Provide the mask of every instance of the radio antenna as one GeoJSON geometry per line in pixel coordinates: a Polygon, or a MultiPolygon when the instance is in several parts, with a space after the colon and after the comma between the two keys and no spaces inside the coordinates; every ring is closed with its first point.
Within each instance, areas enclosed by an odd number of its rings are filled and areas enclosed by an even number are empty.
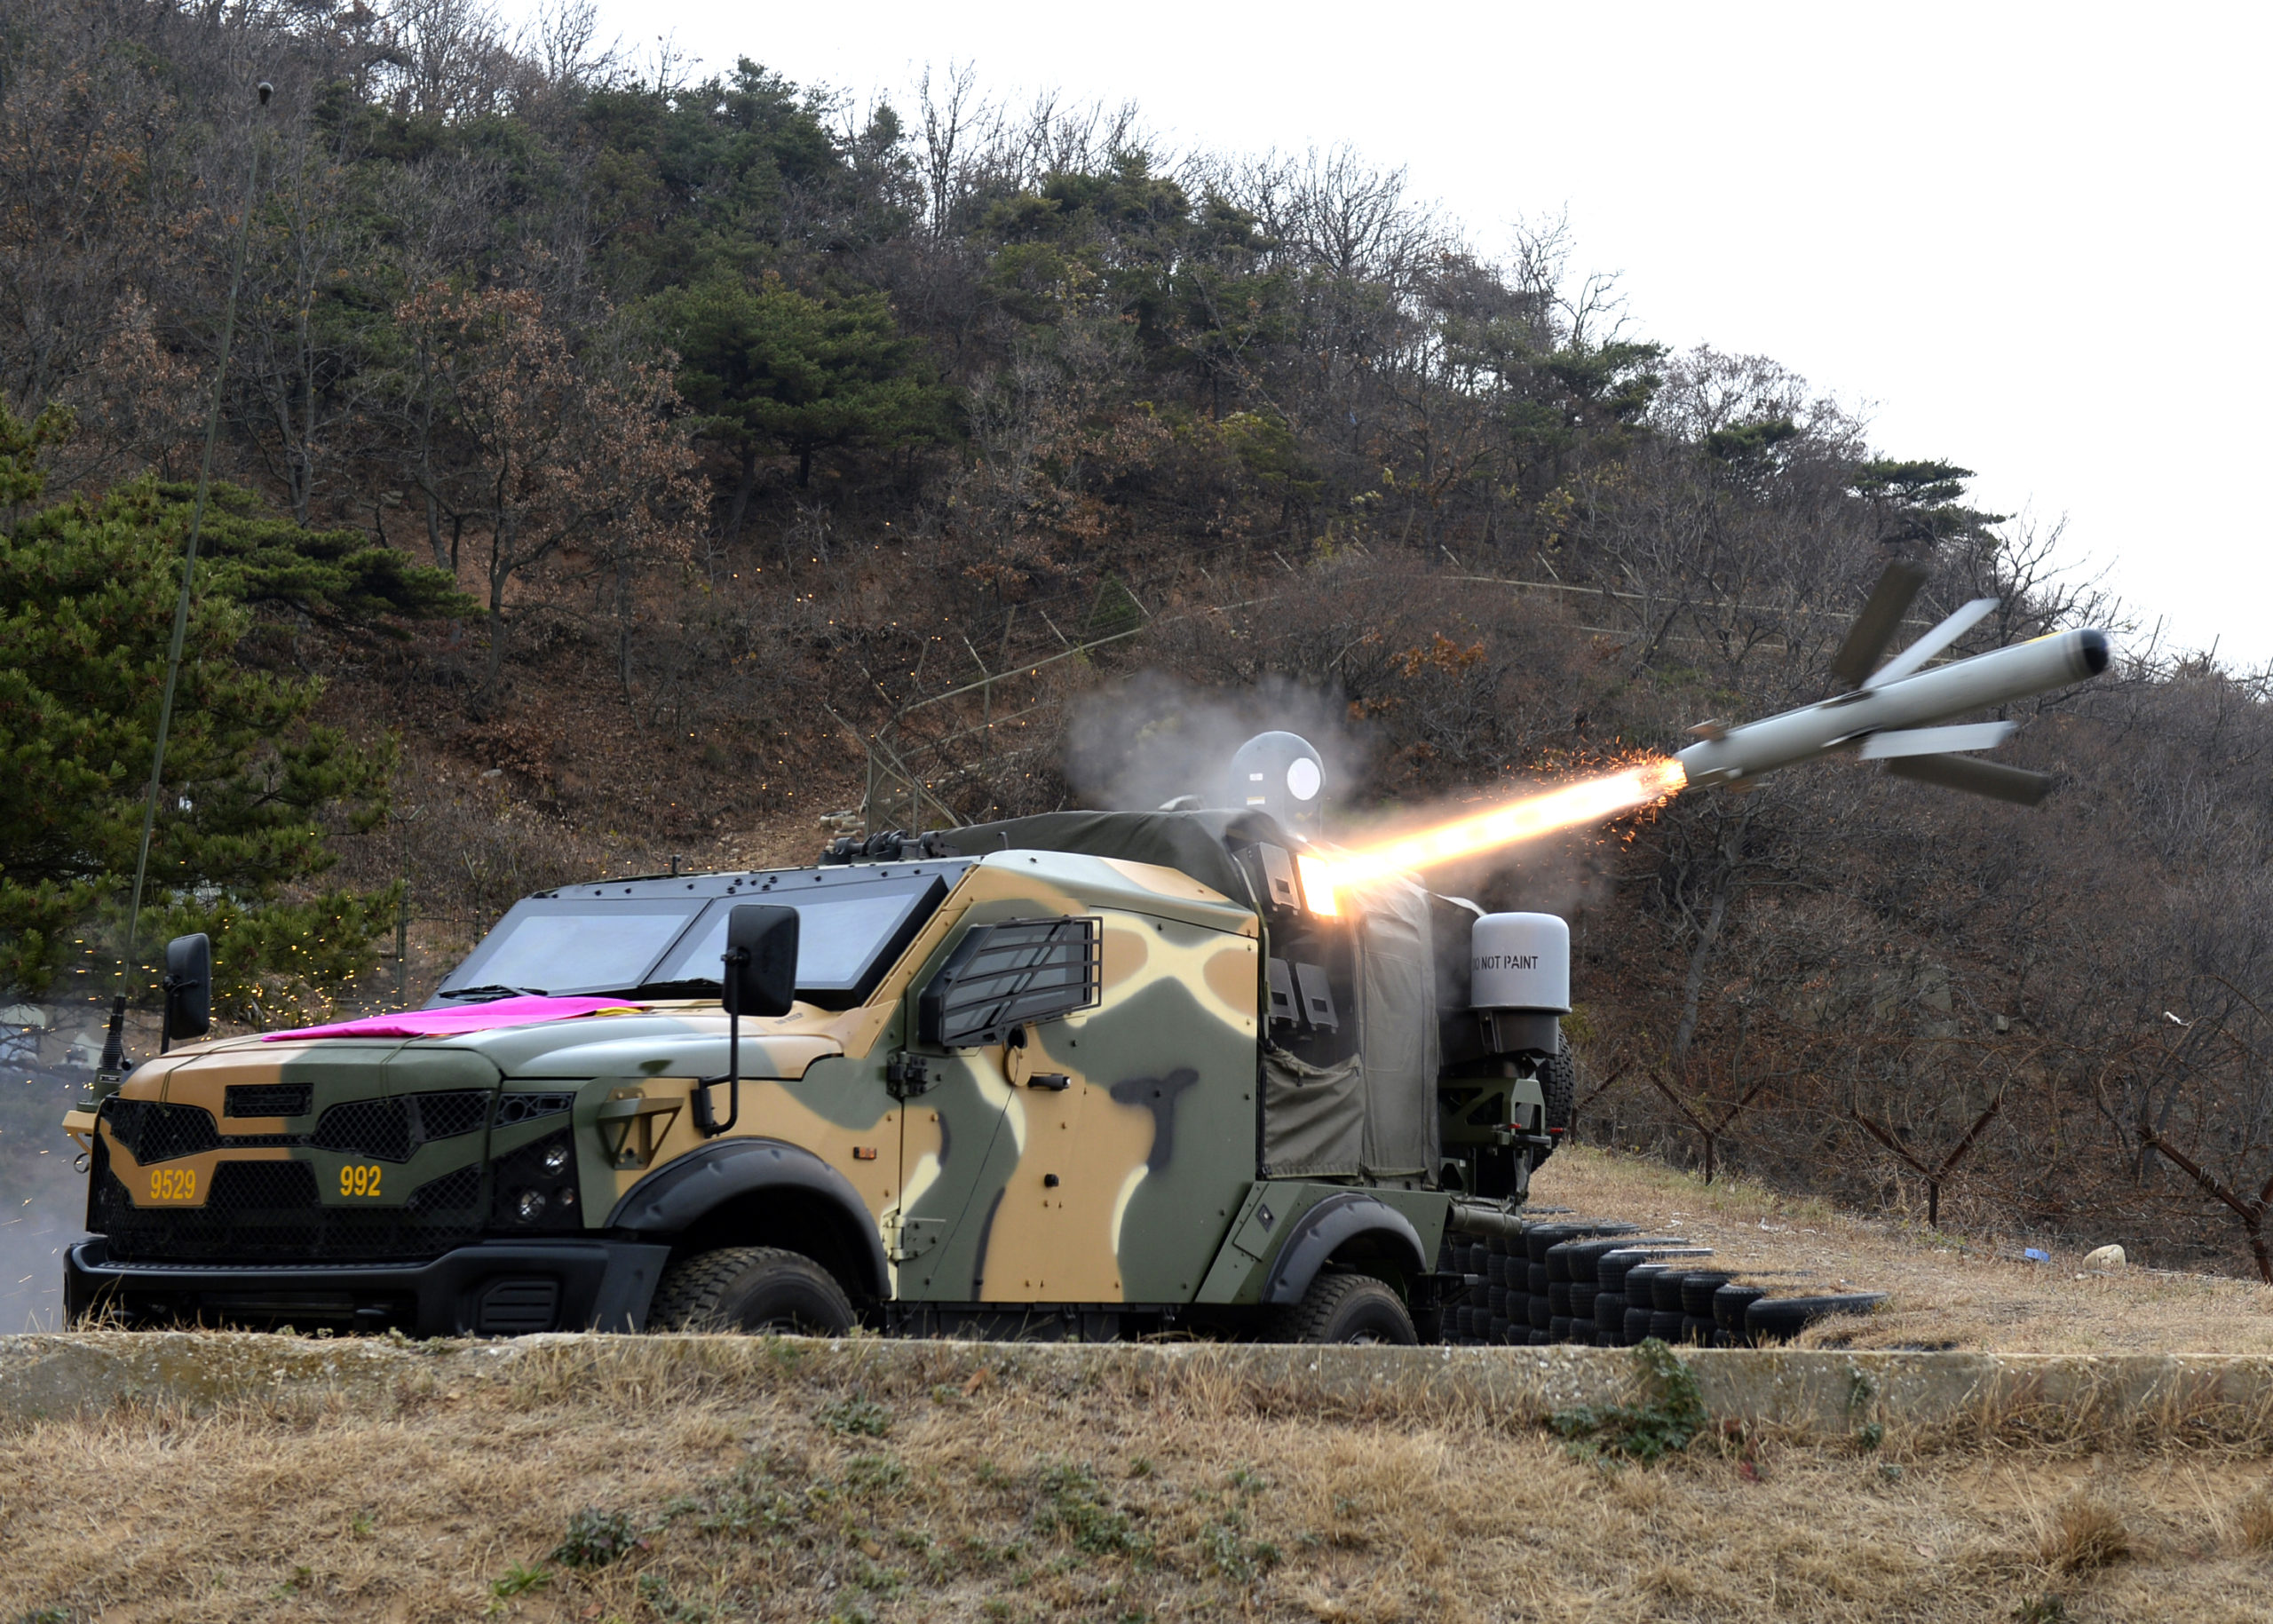
{"type": "MultiPolygon", "coordinates": [[[[260,123],[254,123],[244,199],[225,313],[199,477],[186,545],[181,582],[173,622],[130,907],[128,927],[105,1045],[98,1067],[98,1083],[115,1083],[123,1070],[123,1028],[128,997],[126,984],[132,976],[141,904],[191,600],[193,579],[210,484],[236,312],[257,183],[260,123]]],[[[274,88],[265,79],[257,84],[256,115],[268,106],[274,88]]]]}

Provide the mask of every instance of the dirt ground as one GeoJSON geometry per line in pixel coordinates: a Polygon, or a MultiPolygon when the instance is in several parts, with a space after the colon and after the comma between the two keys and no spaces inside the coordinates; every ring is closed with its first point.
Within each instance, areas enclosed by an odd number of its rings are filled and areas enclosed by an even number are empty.
{"type": "Polygon", "coordinates": [[[1927,1450],[1891,1432],[1873,1450],[1712,1432],[1655,1464],[1591,1459],[1538,1423],[1390,1396],[1346,1411],[1302,1407],[1207,1365],[1152,1378],[977,1372],[949,1382],[921,1364],[863,1374],[797,1343],[748,1343],[664,1385],[635,1359],[595,1367],[533,1358],[487,1381],[456,1376],[356,1408],[314,1398],[244,1406],[203,1418],[142,1408],[0,1434],[0,1620],[523,1619],[533,1620],[2262,1620],[2273,1589],[2273,1471],[2261,1450],[2095,1455],[1974,1447],[1927,1450]]]}
{"type": "Polygon", "coordinates": [[[2115,1351],[2273,1353],[2273,1291],[2253,1281],[2140,1269],[2087,1271],[2079,1250],[2053,1250],[2049,1264],[2024,1261],[2024,1242],[1866,1219],[1723,1176],[1711,1184],[1652,1161],[1572,1145],[1558,1152],[1533,1182],[1534,1202],[1640,1224],[1651,1233],[1691,1237],[1716,1249],[1712,1264],[1749,1272],[1778,1296],[1883,1290],[1889,1303],[1867,1319],[1833,1321],[1810,1334],[1805,1343],[1865,1348],[1954,1348],[2018,1352],[2115,1351]]]}

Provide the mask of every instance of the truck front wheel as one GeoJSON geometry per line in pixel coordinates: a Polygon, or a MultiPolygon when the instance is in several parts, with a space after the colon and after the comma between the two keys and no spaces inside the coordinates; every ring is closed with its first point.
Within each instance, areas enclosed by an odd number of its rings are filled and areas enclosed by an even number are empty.
{"type": "Polygon", "coordinates": [[[1282,1329],[1285,1341],[1310,1343],[1368,1343],[1414,1345],[1418,1342],[1415,1328],[1403,1303],[1389,1286],[1370,1275],[1327,1270],[1319,1274],[1300,1303],[1288,1311],[1282,1329]]]}
{"type": "Polygon", "coordinates": [[[652,1327],[661,1330],[734,1331],[835,1336],[849,1331],[856,1320],[851,1303],[836,1279],[816,1262],[798,1254],[773,1248],[739,1247],[697,1253],[672,1265],[658,1284],[649,1318],[652,1327]]]}

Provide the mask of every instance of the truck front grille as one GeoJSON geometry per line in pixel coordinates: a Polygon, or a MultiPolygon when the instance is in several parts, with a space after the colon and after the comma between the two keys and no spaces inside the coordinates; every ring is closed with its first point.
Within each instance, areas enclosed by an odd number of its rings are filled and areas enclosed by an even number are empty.
{"type": "MultiPolygon", "coordinates": [[[[221,1148],[305,1145],[384,1161],[404,1161],[422,1145],[481,1130],[487,1123],[494,1095],[486,1089],[438,1091],[346,1102],[326,1109],[312,1134],[221,1135],[210,1111],[199,1106],[113,1096],[100,1108],[111,1135],[144,1165],[221,1148]]],[[[237,1097],[257,1088],[292,1088],[299,1085],[249,1085],[227,1089],[230,1115],[305,1114],[306,1089],[300,1088],[299,1113],[239,1108],[237,1097]]]]}
{"type": "Polygon", "coordinates": [[[107,1238],[109,1255],[119,1261],[374,1261],[432,1256],[478,1236],[484,1216],[480,1168],[466,1166],[418,1186],[401,1208],[327,1208],[319,1202],[314,1168],[295,1161],[222,1161],[216,1166],[208,1199],[200,1208],[136,1208],[98,1140],[90,1226],[107,1238]]]}
{"type": "Polygon", "coordinates": [[[405,1161],[422,1144],[479,1130],[487,1122],[493,1097],[487,1090],[455,1090],[349,1102],[332,1106],[320,1118],[311,1142],[321,1149],[368,1155],[382,1161],[405,1161]]]}
{"type": "Polygon", "coordinates": [[[273,1116],[291,1117],[305,1115],[311,1106],[313,1085],[307,1082],[227,1085],[225,1089],[224,1114],[234,1118],[273,1116]]]}
{"type": "Polygon", "coordinates": [[[114,1137],[139,1161],[147,1164],[216,1149],[222,1142],[211,1113],[202,1107],[115,1097],[103,1102],[103,1115],[114,1137]]]}

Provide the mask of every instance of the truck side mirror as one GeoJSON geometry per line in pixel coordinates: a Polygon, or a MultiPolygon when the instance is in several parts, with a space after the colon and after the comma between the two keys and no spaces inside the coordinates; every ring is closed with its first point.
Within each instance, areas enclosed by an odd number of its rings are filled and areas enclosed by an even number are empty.
{"type": "Polygon", "coordinates": [[[166,949],[162,1037],[162,1052],[174,1041],[203,1037],[211,1026],[211,952],[209,936],[202,932],[174,938],[166,949]]]}
{"type": "Polygon", "coordinates": [[[730,1016],[773,1017],[788,1013],[794,1002],[799,947],[799,913],[795,907],[745,903],[729,912],[722,1000],[730,1016]]]}
{"type": "Polygon", "coordinates": [[[734,907],[728,914],[725,952],[722,955],[722,1002],[729,1018],[729,1068],[725,1076],[701,1079],[691,1093],[692,1121],[706,1138],[730,1131],[739,1120],[739,1021],[743,1016],[772,1017],[789,1012],[796,990],[800,921],[797,909],[782,906],[747,904],[734,907]],[[723,1123],[717,1120],[711,1107],[709,1088],[722,1081],[730,1087],[730,1111],[723,1123]]]}

